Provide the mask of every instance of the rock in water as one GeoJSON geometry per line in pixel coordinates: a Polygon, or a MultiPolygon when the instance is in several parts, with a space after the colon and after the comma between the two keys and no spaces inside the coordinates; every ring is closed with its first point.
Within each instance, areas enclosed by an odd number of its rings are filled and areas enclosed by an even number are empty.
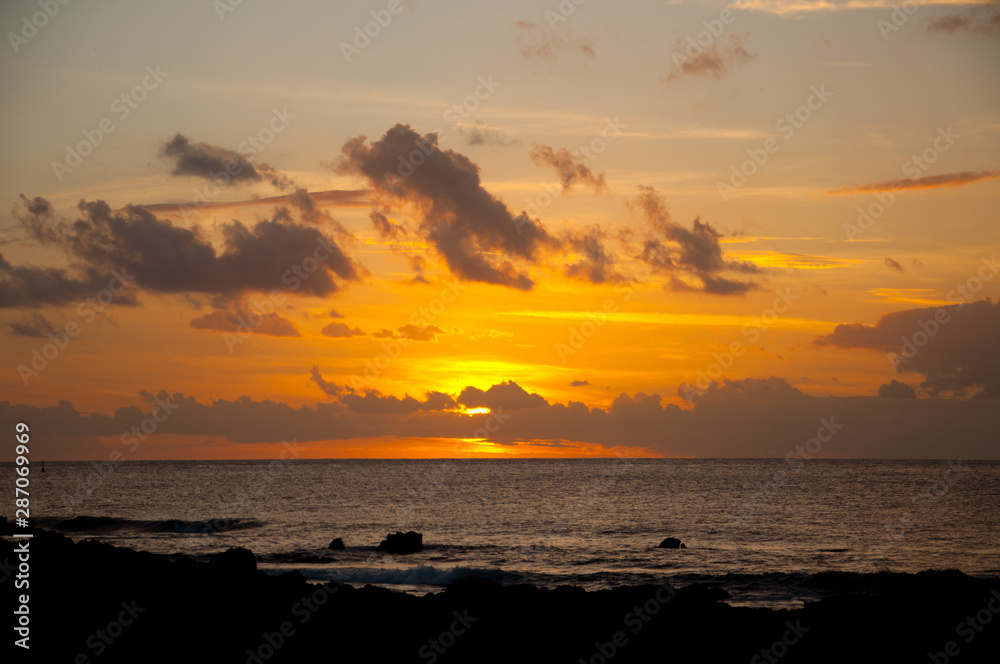
{"type": "Polygon", "coordinates": [[[672,549],[681,548],[686,548],[685,544],[678,539],[673,537],[668,537],[663,540],[656,548],[668,548],[672,549]]]}
{"type": "Polygon", "coordinates": [[[334,550],[345,550],[345,545],[342,539],[338,537],[332,540],[327,548],[334,550]]]}
{"type": "Polygon", "coordinates": [[[387,534],[386,539],[382,540],[376,550],[390,553],[405,554],[416,552],[423,549],[422,534],[412,531],[404,533],[398,531],[394,534],[387,534]]]}

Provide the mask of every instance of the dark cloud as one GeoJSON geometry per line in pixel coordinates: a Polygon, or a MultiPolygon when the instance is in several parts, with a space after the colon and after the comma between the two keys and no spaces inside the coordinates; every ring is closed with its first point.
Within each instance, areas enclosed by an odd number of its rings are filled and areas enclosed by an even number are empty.
{"type": "Polygon", "coordinates": [[[581,58],[585,63],[595,59],[594,41],[577,35],[568,25],[557,28],[546,28],[528,20],[521,20],[514,23],[517,30],[516,42],[522,57],[534,64],[543,63],[553,66],[564,57],[581,58]]]}
{"type": "Polygon", "coordinates": [[[639,258],[656,273],[666,277],[670,288],[677,290],[698,290],[709,294],[724,295],[740,295],[758,287],[756,283],[722,276],[723,273],[752,274],[763,273],[762,269],[751,263],[729,259],[725,256],[720,243],[722,234],[708,223],[696,218],[690,229],[683,227],[672,220],[662,196],[652,187],[640,186],[640,193],[633,204],[633,208],[639,210],[656,234],[644,240],[639,258]]]}
{"type": "MultiPolygon", "coordinates": [[[[818,457],[861,458],[1000,458],[995,441],[1000,419],[995,402],[981,399],[890,399],[874,397],[816,397],[806,395],[780,378],[752,379],[712,384],[687,411],[665,403],[659,394],[618,395],[609,408],[589,408],[580,402],[552,403],[510,381],[482,390],[469,386],[455,399],[443,393],[428,393],[424,400],[386,395],[372,389],[362,393],[326,380],[314,366],[311,377],[329,398],[326,402],[296,407],[268,400],[256,401],[248,397],[200,403],[188,395],[159,392],[155,398],[178,407],[159,427],[158,433],[224,437],[236,443],[267,443],[295,440],[301,443],[386,437],[488,438],[495,443],[511,445],[523,442],[560,444],[591,443],[607,447],[634,446],[671,456],[712,457],[782,457],[807,448],[818,457]],[[467,408],[489,407],[491,414],[469,415],[455,408],[456,402],[467,408]],[[491,417],[499,425],[489,434],[484,427],[491,417]]],[[[149,416],[153,408],[144,397],[145,407],[121,407],[112,414],[80,413],[66,400],[48,408],[0,402],[0,426],[11,430],[16,421],[31,421],[36,439],[46,441],[48,457],[78,458],[82,438],[97,436],[120,436],[149,416]]]]}
{"type": "MultiPolygon", "coordinates": [[[[95,297],[102,289],[106,288],[112,276],[110,269],[105,275],[94,269],[82,268],[79,275],[74,275],[64,269],[39,267],[28,265],[12,266],[0,253],[0,308],[33,308],[45,305],[63,305],[82,301],[89,297],[95,297]]],[[[135,294],[126,291],[116,295],[112,302],[119,305],[135,305],[135,294]]]]}
{"type": "Polygon", "coordinates": [[[348,386],[330,382],[324,379],[316,365],[309,370],[311,378],[327,396],[333,398],[349,412],[365,415],[400,415],[426,411],[449,411],[457,409],[457,404],[451,396],[437,391],[427,392],[425,402],[406,395],[402,398],[384,394],[377,390],[369,389],[361,393],[348,386]]]}
{"type": "Polygon", "coordinates": [[[532,161],[539,166],[549,166],[553,168],[563,188],[563,192],[568,192],[577,184],[593,188],[596,193],[600,193],[606,189],[605,177],[603,173],[595,175],[587,165],[587,159],[582,156],[575,155],[565,148],[556,151],[548,145],[536,144],[530,154],[532,161]]]}
{"type": "Polygon", "coordinates": [[[718,79],[723,78],[734,65],[751,61],[758,56],[749,52],[744,45],[744,36],[737,34],[731,34],[727,41],[721,44],[715,43],[691,55],[686,52],[690,47],[689,43],[679,40],[671,56],[673,64],[667,81],[675,81],[685,76],[704,76],[711,75],[718,79]]]}
{"type": "Polygon", "coordinates": [[[50,202],[40,196],[29,199],[21,193],[19,202],[14,205],[13,215],[27,232],[30,237],[43,243],[57,241],[60,237],[55,224],[53,225],[54,209],[50,202]]]}
{"type": "Polygon", "coordinates": [[[866,193],[886,191],[895,191],[964,186],[985,180],[994,179],[1000,177],[1000,170],[992,171],[966,172],[953,173],[915,178],[909,178],[885,181],[828,191],[827,194],[833,195],[866,193]]]}
{"type": "Polygon", "coordinates": [[[188,138],[178,133],[161,148],[161,155],[173,163],[173,175],[198,177],[210,180],[215,180],[221,177],[225,180],[255,182],[261,181],[263,177],[249,161],[234,151],[204,143],[191,143],[188,138]]]}
{"type": "Polygon", "coordinates": [[[406,236],[406,229],[402,226],[394,222],[385,214],[381,211],[377,210],[372,210],[369,216],[376,231],[380,237],[387,239],[400,240],[406,236]]]}
{"type": "Polygon", "coordinates": [[[578,387],[589,386],[590,382],[587,380],[575,380],[570,383],[570,387],[578,387]]]}
{"type": "Polygon", "coordinates": [[[510,138],[500,130],[496,128],[486,126],[481,121],[476,121],[472,127],[468,129],[459,126],[459,133],[464,136],[467,144],[471,146],[497,146],[501,147],[515,145],[520,145],[520,141],[510,138]]]}
{"type": "Polygon", "coordinates": [[[402,338],[417,341],[432,342],[436,340],[438,334],[444,334],[444,330],[434,325],[419,326],[408,324],[394,330],[383,329],[371,335],[377,338],[390,338],[395,339],[402,338]]]}
{"type": "Polygon", "coordinates": [[[300,336],[299,332],[292,322],[274,312],[263,314],[246,309],[241,309],[236,311],[217,310],[192,320],[189,326],[195,329],[231,332],[249,331],[260,335],[295,337],[300,336]]]}
{"type": "Polygon", "coordinates": [[[12,321],[6,323],[10,329],[12,335],[16,336],[35,337],[44,337],[49,334],[56,332],[56,326],[44,316],[36,312],[31,314],[19,321],[12,321]]]}
{"type": "Polygon", "coordinates": [[[1000,35],[1000,11],[994,8],[976,7],[970,9],[963,13],[946,15],[932,20],[927,27],[928,33],[942,33],[946,34],[965,33],[971,35],[1000,35]]]}
{"type": "Polygon", "coordinates": [[[889,383],[883,385],[878,388],[878,397],[885,399],[916,399],[916,392],[912,386],[892,379],[889,383]]]}
{"type": "Polygon", "coordinates": [[[885,265],[889,268],[893,270],[901,273],[905,271],[905,267],[897,261],[887,256],[884,260],[885,265]]]}
{"type": "Polygon", "coordinates": [[[536,393],[529,393],[513,381],[506,381],[495,385],[484,391],[474,387],[466,387],[457,398],[457,402],[469,408],[487,407],[493,410],[504,408],[510,410],[545,407],[549,405],[545,399],[536,393]]]}
{"type": "Polygon", "coordinates": [[[197,229],[187,229],[159,219],[142,207],[131,205],[116,213],[102,200],[91,202],[81,201],[78,206],[80,217],[71,224],[59,223],[39,224],[29,230],[39,242],[59,246],[84,277],[71,277],[61,270],[12,267],[0,258],[0,272],[6,275],[0,285],[0,301],[9,300],[4,282],[18,285],[36,301],[55,303],[77,298],[93,290],[93,284],[115,270],[121,270],[134,276],[138,285],[148,291],[172,293],[205,293],[232,296],[249,291],[287,290],[322,296],[337,292],[343,282],[358,281],[362,269],[343,252],[338,245],[314,228],[290,223],[280,211],[273,220],[259,222],[249,227],[237,220],[219,225],[223,239],[221,253],[197,229]]]}
{"type": "Polygon", "coordinates": [[[308,311],[303,311],[303,317],[307,319],[343,318],[343,315],[335,310],[331,309],[327,311],[319,313],[312,313],[308,311]]]}
{"type": "Polygon", "coordinates": [[[594,284],[601,284],[613,281],[619,281],[624,278],[616,271],[616,259],[612,251],[607,248],[606,235],[598,226],[594,225],[586,228],[579,232],[568,232],[564,239],[564,245],[579,259],[567,265],[566,274],[572,277],[582,278],[594,284]]]}
{"type": "Polygon", "coordinates": [[[50,202],[38,195],[32,199],[28,199],[25,195],[21,194],[19,197],[23,205],[28,213],[33,216],[52,216],[54,211],[50,202]]]}
{"type": "Polygon", "coordinates": [[[368,179],[384,205],[416,210],[422,235],[442,256],[453,274],[464,280],[496,284],[527,290],[535,284],[527,273],[516,266],[511,259],[530,264],[537,261],[544,247],[557,244],[541,224],[523,214],[515,216],[504,203],[488,192],[482,185],[478,167],[465,156],[450,150],[440,150],[436,134],[419,135],[407,125],[396,124],[379,140],[368,145],[365,136],[352,139],[343,146],[343,158],[338,167],[340,173],[360,175],[368,179]]]}
{"type": "Polygon", "coordinates": [[[882,315],[875,325],[853,324],[838,325],[833,333],[819,337],[814,344],[845,349],[864,349],[884,352],[897,373],[921,373],[926,379],[919,385],[933,395],[948,394],[963,396],[973,393],[982,398],[1000,398],[1000,308],[1000,303],[986,299],[964,304],[905,310],[882,315]]]}
{"type": "Polygon", "coordinates": [[[350,328],[347,324],[338,322],[331,322],[320,331],[323,336],[338,338],[357,336],[362,336],[367,334],[358,328],[350,328]]]}

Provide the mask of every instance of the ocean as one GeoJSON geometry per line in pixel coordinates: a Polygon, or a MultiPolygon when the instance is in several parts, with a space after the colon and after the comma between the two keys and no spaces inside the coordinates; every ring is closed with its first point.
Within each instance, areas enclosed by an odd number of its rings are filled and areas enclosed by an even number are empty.
{"type": "MultiPolygon", "coordinates": [[[[373,584],[418,594],[436,592],[462,578],[489,578],[503,584],[574,585],[594,589],[669,580],[679,586],[705,582],[725,587],[734,605],[793,608],[861,581],[861,573],[957,569],[974,576],[1000,576],[1000,462],[861,460],[645,459],[624,457],[609,459],[541,460],[365,460],[53,462],[32,466],[32,515],[37,525],[56,529],[75,539],[92,539],[160,554],[192,556],[200,560],[231,547],[247,547],[257,555],[260,567],[275,574],[295,568],[315,582],[335,579],[355,585],[373,584]],[[421,531],[426,549],[407,556],[375,551],[387,532],[421,531]],[[682,539],[686,549],[660,549],[655,546],[667,536],[682,539]],[[331,551],[327,545],[338,536],[346,543],[345,551],[331,551]]],[[[13,465],[4,463],[3,470],[13,484],[13,465]]]]}

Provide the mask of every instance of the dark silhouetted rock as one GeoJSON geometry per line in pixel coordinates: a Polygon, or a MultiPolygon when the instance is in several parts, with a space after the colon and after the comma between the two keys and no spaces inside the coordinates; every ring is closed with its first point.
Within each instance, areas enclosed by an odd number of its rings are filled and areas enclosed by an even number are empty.
{"type": "Polygon", "coordinates": [[[327,548],[334,550],[345,550],[345,545],[342,539],[338,537],[332,540],[327,548]]]}
{"type": "Polygon", "coordinates": [[[422,534],[412,531],[404,533],[398,531],[394,534],[388,534],[386,539],[382,540],[377,549],[384,552],[402,554],[406,554],[416,552],[423,549],[422,534]]]}
{"type": "Polygon", "coordinates": [[[668,537],[663,540],[656,548],[670,548],[668,549],[686,548],[685,544],[678,539],[673,537],[668,537]]]}
{"type": "Polygon", "coordinates": [[[209,562],[212,567],[229,576],[251,576],[256,572],[257,566],[256,556],[250,550],[240,547],[238,548],[230,548],[224,552],[215,554],[211,556],[209,562]]]}

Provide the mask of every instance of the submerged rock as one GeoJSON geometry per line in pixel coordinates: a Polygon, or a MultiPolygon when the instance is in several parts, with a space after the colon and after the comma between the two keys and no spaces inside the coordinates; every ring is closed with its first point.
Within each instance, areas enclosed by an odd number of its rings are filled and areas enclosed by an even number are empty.
{"type": "Polygon", "coordinates": [[[338,537],[332,540],[327,548],[334,550],[345,550],[345,545],[342,539],[338,537]]]}
{"type": "Polygon", "coordinates": [[[382,540],[378,546],[377,550],[390,553],[405,554],[416,552],[423,549],[422,534],[412,531],[404,533],[398,531],[394,534],[387,534],[386,539],[382,540]]]}
{"type": "Polygon", "coordinates": [[[656,548],[667,548],[671,549],[682,548],[686,548],[686,545],[678,539],[673,537],[668,537],[663,540],[656,548]]]}

